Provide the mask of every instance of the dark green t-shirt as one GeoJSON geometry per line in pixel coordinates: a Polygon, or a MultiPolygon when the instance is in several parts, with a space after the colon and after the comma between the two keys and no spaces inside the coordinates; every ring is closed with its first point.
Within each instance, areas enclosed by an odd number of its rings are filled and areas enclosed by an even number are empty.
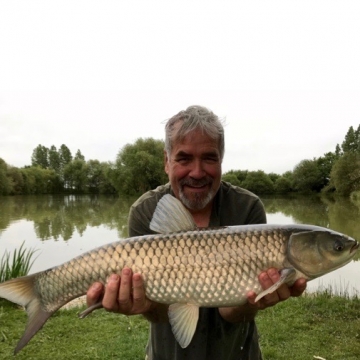
{"type": "MultiPolygon", "coordinates": [[[[262,359],[258,341],[258,336],[255,322],[228,323],[220,315],[217,308],[200,308],[199,321],[193,339],[187,348],[182,349],[177,342],[174,337],[169,323],[151,323],[149,341],[147,347],[147,359],[152,360],[181,360],[185,359],[196,360],[258,360],[262,359]]],[[[216,195],[210,220],[209,227],[266,223],[266,216],[263,204],[257,196],[248,191],[225,182],[222,182],[216,195]]],[[[154,233],[150,230],[149,225],[158,202],[162,196],[169,193],[173,195],[170,184],[166,184],[144,194],[131,206],[129,218],[129,233],[130,237],[154,233]]]]}

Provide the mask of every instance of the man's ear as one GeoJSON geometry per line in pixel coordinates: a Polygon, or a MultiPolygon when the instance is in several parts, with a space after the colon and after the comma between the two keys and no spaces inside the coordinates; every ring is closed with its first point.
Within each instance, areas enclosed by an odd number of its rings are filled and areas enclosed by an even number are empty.
{"type": "Polygon", "coordinates": [[[168,156],[166,150],[164,150],[164,169],[167,175],[169,172],[169,161],[168,156]]]}

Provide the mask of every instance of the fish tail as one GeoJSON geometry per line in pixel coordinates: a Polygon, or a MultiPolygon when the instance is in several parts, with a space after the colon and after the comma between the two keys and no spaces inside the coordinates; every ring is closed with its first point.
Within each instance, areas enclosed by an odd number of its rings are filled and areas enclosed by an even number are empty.
{"type": "Polygon", "coordinates": [[[0,284],[0,297],[4,298],[8,300],[24,307],[28,316],[28,322],[22,337],[19,341],[14,351],[14,354],[18,353],[30,340],[42,327],[47,320],[56,310],[52,311],[47,311],[42,308],[41,303],[41,299],[35,288],[35,280],[36,274],[32,275],[13,279],[0,284]]]}

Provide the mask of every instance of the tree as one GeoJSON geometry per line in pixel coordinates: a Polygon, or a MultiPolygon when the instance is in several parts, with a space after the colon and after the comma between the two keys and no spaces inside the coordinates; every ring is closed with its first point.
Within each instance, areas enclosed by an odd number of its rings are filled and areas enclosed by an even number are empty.
{"type": "Polygon", "coordinates": [[[322,175],[319,168],[316,159],[312,160],[304,160],[299,163],[295,168],[293,172],[293,184],[294,190],[301,192],[305,192],[320,191],[323,186],[323,180],[322,175]]]}
{"type": "Polygon", "coordinates": [[[227,173],[222,176],[222,180],[231,183],[233,185],[237,186],[241,186],[241,184],[240,182],[234,173],[227,173]]]}
{"type": "Polygon", "coordinates": [[[246,179],[242,182],[242,187],[243,187],[257,194],[261,194],[272,193],[274,192],[274,185],[270,178],[269,177],[264,171],[260,170],[256,171],[252,171],[247,173],[246,179]]]}
{"type": "Polygon", "coordinates": [[[85,157],[84,157],[79,149],[78,149],[75,155],[74,160],[78,160],[85,161],[85,157]]]}
{"type": "Polygon", "coordinates": [[[12,187],[11,181],[7,175],[8,171],[8,166],[5,161],[1,158],[0,159],[0,195],[7,195],[11,193],[12,187]]]}
{"type": "Polygon", "coordinates": [[[54,145],[52,145],[48,153],[49,161],[49,168],[54,170],[57,174],[60,174],[61,164],[60,159],[60,155],[57,149],[54,145]]]}
{"type": "Polygon", "coordinates": [[[359,153],[360,151],[360,124],[356,131],[353,130],[355,129],[351,126],[349,129],[341,146],[344,153],[351,152],[355,152],[359,153]]]}
{"type": "Polygon", "coordinates": [[[115,191],[114,187],[111,185],[110,178],[109,174],[111,170],[111,164],[104,162],[101,163],[97,160],[89,160],[87,163],[88,184],[87,184],[89,192],[94,193],[103,193],[101,194],[110,193],[114,193],[115,191]]]}
{"type": "Polygon", "coordinates": [[[73,191],[73,190],[78,193],[86,193],[88,190],[88,169],[87,165],[85,161],[79,160],[73,160],[64,167],[64,179],[68,190],[73,191]]]}
{"type": "Polygon", "coordinates": [[[59,171],[59,175],[61,180],[64,184],[65,189],[71,187],[69,186],[71,185],[66,182],[64,171],[65,173],[65,168],[72,160],[72,156],[71,152],[68,147],[64,144],[62,144],[58,152],[59,154],[59,165],[60,163],[59,171]]]}
{"type": "Polygon", "coordinates": [[[164,171],[164,142],[161,140],[156,140],[152,138],[143,139],[139,137],[134,144],[127,144],[121,149],[117,156],[114,169],[111,173],[111,179],[112,185],[116,188],[118,192],[133,195],[145,192],[167,182],[167,177],[164,171]]]}
{"type": "Polygon", "coordinates": [[[332,182],[336,188],[336,192],[342,195],[347,196],[351,194],[351,192],[360,190],[360,154],[352,152],[347,152],[335,163],[331,172],[331,176],[332,182]]]}
{"type": "Polygon", "coordinates": [[[276,180],[280,178],[280,175],[275,173],[269,173],[268,175],[272,182],[275,184],[275,182],[278,181],[276,180]]]}
{"type": "Polygon", "coordinates": [[[248,173],[248,170],[231,170],[227,172],[222,175],[235,175],[238,180],[240,184],[244,181],[248,173]]]}
{"type": "Polygon", "coordinates": [[[329,153],[325,153],[322,157],[320,157],[316,160],[318,168],[321,174],[322,182],[321,188],[322,186],[322,188],[326,186],[329,182],[330,180],[330,176],[332,168],[336,161],[339,157],[336,153],[328,152],[329,153]]]}
{"type": "Polygon", "coordinates": [[[71,152],[68,147],[64,144],[62,144],[59,150],[59,156],[60,164],[60,168],[63,170],[65,166],[71,162],[72,160],[72,156],[71,152]]]}
{"type": "Polygon", "coordinates": [[[290,179],[285,176],[281,176],[275,180],[274,187],[275,192],[282,194],[288,193],[292,191],[292,185],[290,179]]]}
{"type": "Polygon", "coordinates": [[[8,178],[10,179],[11,185],[11,192],[10,190],[11,195],[21,195],[23,192],[24,180],[21,172],[18,168],[10,166],[8,168],[8,178]]]}
{"type": "Polygon", "coordinates": [[[33,150],[33,153],[31,159],[32,166],[39,166],[45,169],[49,167],[48,155],[49,149],[46,147],[40,144],[33,150]]]}

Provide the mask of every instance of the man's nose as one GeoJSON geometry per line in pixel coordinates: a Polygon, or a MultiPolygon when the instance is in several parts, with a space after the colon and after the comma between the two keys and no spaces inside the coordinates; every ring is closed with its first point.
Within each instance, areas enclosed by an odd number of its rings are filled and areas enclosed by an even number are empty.
{"type": "Polygon", "coordinates": [[[201,160],[197,160],[193,162],[191,170],[189,174],[190,177],[197,179],[203,178],[206,174],[205,170],[204,169],[203,164],[201,160]]]}

